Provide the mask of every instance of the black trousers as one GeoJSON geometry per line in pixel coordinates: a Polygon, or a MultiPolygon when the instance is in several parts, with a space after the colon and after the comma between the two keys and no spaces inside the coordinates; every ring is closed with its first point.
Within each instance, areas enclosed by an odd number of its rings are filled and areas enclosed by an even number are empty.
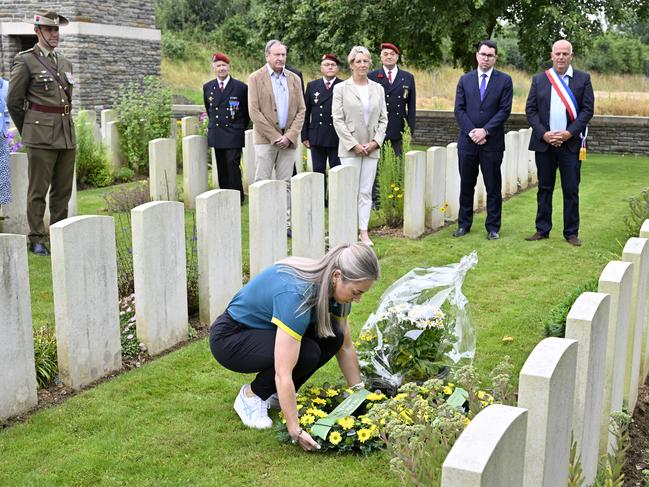
{"type": "MultiPolygon", "coordinates": [[[[212,325],[210,332],[210,345],[213,356],[224,368],[241,373],[257,373],[256,377],[251,383],[251,390],[264,401],[276,392],[274,358],[276,329],[266,330],[249,328],[235,321],[226,311],[212,325]]],[[[320,368],[330,360],[339,350],[343,343],[344,335],[336,323],[332,323],[335,337],[325,338],[317,338],[313,325],[309,327],[301,342],[298,360],[293,370],[293,380],[296,391],[320,368]]]]}
{"type": "Polygon", "coordinates": [[[326,173],[327,159],[329,162],[329,167],[333,168],[341,164],[338,155],[338,146],[334,147],[310,146],[314,172],[322,173],[324,177],[324,187],[325,201],[328,201],[327,190],[327,178],[326,173]]]}
{"type": "Polygon", "coordinates": [[[503,156],[503,151],[479,151],[475,154],[464,151],[458,151],[459,172],[461,177],[458,222],[458,227],[470,230],[473,219],[473,213],[474,193],[478,175],[480,169],[483,175],[487,196],[487,215],[485,225],[487,232],[499,232],[501,225],[502,203],[502,186],[501,167],[503,156]]]}
{"type": "Polygon", "coordinates": [[[242,152],[241,148],[236,148],[222,149],[214,148],[214,152],[216,160],[218,175],[218,180],[220,189],[229,189],[238,190],[240,194],[242,204],[244,200],[244,195],[242,183],[240,164],[242,152]]]}
{"type": "MultiPolygon", "coordinates": [[[[379,204],[378,196],[379,178],[379,170],[377,166],[377,171],[374,182],[372,190],[372,202],[374,207],[378,208],[379,204]]],[[[401,157],[402,153],[402,139],[385,139],[384,144],[389,141],[397,157],[401,157]]]]}
{"type": "Polygon", "coordinates": [[[548,236],[552,228],[552,201],[557,169],[558,167],[560,175],[563,195],[563,236],[567,239],[573,235],[578,235],[580,219],[579,214],[579,192],[581,161],[579,161],[578,152],[571,152],[564,146],[556,148],[551,146],[546,152],[536,152],[535,155],[538,177],[536,228],[538,232],[548,236]]]}

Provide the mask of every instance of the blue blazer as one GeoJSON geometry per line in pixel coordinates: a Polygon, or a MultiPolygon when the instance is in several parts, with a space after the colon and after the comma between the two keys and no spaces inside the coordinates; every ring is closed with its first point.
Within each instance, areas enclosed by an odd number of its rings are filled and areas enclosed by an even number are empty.
{"type": "Polygon", "coordinates": [[[301,134],[302,140],[309,140],[310,145],[320,147],[338,147],[339,139],[333,125],[332,112],[333,90],[334,86],[343,81],[336,77],[331,84],[330,88],[327,92],[323,79],[319,78],[308,83],[306,88],[305,99],[306,112],[305,113],[305,119],[301,134]]]}
{"type": "Polygon", "coordinates": [[[458,150],[477,154],[478,150],[498,152],[505,151],[505,134],[504,125],[511,113],[513,92],[513,84],[510,76],[500,71],[494,69],[487,85],[483,101],[480,100],[478,70],[474,70],[464,75],[459,79],[456,91],[454,114],[460,129],[458,139],[458,150]],[[475,128],[484,128],[488,132],[486,143],[480,146],[474,143],[468,135],[475,128]]]}
{"type": "Polygon", "coordinates": [[[250,121],[248,109],[248,88],[246,84],[231,77],[222,94],[219,88],[219,84],[217,79],[208,82],[203,86],[204,102],[209,121],[208,126],[208,146],[221,149],[240,148],[245,146],[245,131],[250,121]]]}
{"type": "MultiPolygon", "coordinates": [[[[550,145],[543,140],[543,135],[549,130],[550,104],[552,87],[544,71],[534,76],[526,104],[526,113],[528,121],[533,130],[528,150],[543,152],[547,151],[550,145]]],[[[570,152],[578,152],[581,145],[580,133],[584,130],[594,113],[594,93],[589,73],[573,69],[573,76],[570,80],[569,86],[575,97],[578,107],[578,116],[571,124],[568,120],[567,130],[573,135],[565,144],[570,152]]]]}
{"type": "Polygon", "coordinates": [[[414,134],[416,118],[416,89],[414,76],[410,73],[399,68],[396,77],[391,85],[388,81],[382,66],[381,68],[373,71],[368,74],[369,79],[378,83],[384,88],[386,105],[388,118],[388,124],[385,138],[389,140],[401,140],[405,126],[404,121],[406,119],[412,135],[414,134]]]}

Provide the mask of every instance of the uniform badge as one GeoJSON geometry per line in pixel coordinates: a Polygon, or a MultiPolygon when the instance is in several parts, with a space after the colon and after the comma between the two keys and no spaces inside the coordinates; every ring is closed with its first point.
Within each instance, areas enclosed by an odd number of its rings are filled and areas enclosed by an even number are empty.
{"type": "Polygon", "coordinates": [[[210,102],[213,101],[213,97],[211,95],[208,99],[210,102]]]}
{"type": "Polygon", "coordinates": [[[404,86],[403,98],[405,99],[408,98],[409,92],[409,88],[408,86],[404,86]]]}
{"type": "Polygon", "coordinates": [[[73,72],[65,72],[65,77],[69,84],[74,85],[76,81],[72,73],[73,72]]]}
{"type": "Polygon", "coordinates": [[[229,103],[229,107],[230,113],[232,118],[234,118],[236,113],[239,109],[239,107],[240,103],[238,99],[234,98],[230,98],[229,103]]]}
{"type": "Polygon", "coordinates": [[[316,91],[314,94],[314,104],[318,104],[318,98],[320,95],[320,93],[316,91]]]}

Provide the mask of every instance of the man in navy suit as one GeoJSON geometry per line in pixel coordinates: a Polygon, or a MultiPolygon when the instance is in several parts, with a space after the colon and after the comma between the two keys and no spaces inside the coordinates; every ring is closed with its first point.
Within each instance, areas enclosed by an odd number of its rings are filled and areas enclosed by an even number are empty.
{"type": "Polygon", "coordinates": [[[534,76],[526,104],[526,114],[533,131],[528,150],[534,150],[538,175],[536,232],[525,240],[536,241],[548,238],[552,227],[552,200],[557,168],[559,169],[563,194],[563,235],[567,242],[575,246],[580,246],[582,241],[578,238],[579,218],[580,149],[583,145],[585,154],[585,138],[587,134],[587,125],[594,113],[594,93],[589,74],[572,68],[572,45],[566,40],[561,40],[554,43],[551,55],[553,66],[550,70],[534,76]]]}
{"type": "Polygon", "coordinates": [[[338,154],[339,139],[333,125],[332,113],[333,87],[343,81],[336,77],[341,63],[334,54],[325,54],[322,58],[320,69],[323,77],[309,82],[306,89],[305,98],[306,111],[304,123],[301,134],[302,141],[306,148],[310,148],[314,171],[321,173],[325,176],[325,201],[327,201],[326,168],[328,159],[330,169],[337,166],[341,163],[338,154]]]}
{"type": "Polygon", "coordinates": [[[240,165],[242,149],[245,145],[245,131],[250,120],[248,112],[248,89],[246,84],[231,77],[230,72],[230,60],[228,56],[222,53],[215,53],[212,58],[213,67],[217,78],[203,85],[204,103],[209,120],[208,127],[208,146],[214,148],[218,174],[219,188],[224,189],[234,189],[240,191],[241,203],[245,200],[242,186],[240,165]]]}
{"type": "Polygon", "coordinates": [[[454,114],[460,129],[457,148],[461,181],[460,188],[460,207],[458,219],[458,229],[453,233],[453,237],[461,237],[469,233],[472,225],[474,192],[479,170],[482,172],[487,194],[487,216],[485,224],[488,240],[499,240],[502,204],[501,185],[501,165],[505,148],[504,125],[511,112],[513,92],[513,84],[510,76],[493,68],[497,58],[497,46],[494,41],[486,40],[479,43],[476,55],[478,68],[462,76],[457,85],[454,114]]]}

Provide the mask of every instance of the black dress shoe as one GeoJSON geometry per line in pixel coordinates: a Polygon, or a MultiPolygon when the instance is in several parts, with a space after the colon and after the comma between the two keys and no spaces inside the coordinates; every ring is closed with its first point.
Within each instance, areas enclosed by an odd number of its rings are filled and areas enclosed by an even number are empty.
{"type": "Polygon", "coordinates": [[[38,255],[45,256],[49,256],[50,254],[49,250],[47,248],[44,244],[40,243],[32,243],[30,246],[30,251],[35,254],[38,255]]]}
{"type": "Polygon", "coordinates": [[[568,243],[574,246],[580,246],[582,245],[581,241],[578,237],[577,235],[570,235],[566,240],[568,243]]]}
{"type": "Polygon", "coordinates": [[[451,235],[454,237],[460,237],[464,236],[469,233],[470,230],[462,227],[460,227],[451,235]]]}
{"type": "Polygon", "coordinates": [[[287,238],[292,238],[292,232],[290,228],[288,229],[287,230],[287,238]]]}
{"type": "Polygon", "coordinates": [[[499,233],[495,231],[490,231],[489,233],[488,231],[487,239],[490,240],[497,240],[501,237],[499,237],[499,233]]]}
{"type": "Polygon", "coordinates": [[[545,235],[537,231],[537,232],[530,236],[525,238],[526,241],[537,241],[545,239],[547,239],[550,237],[547,235],[545,235]]]}

